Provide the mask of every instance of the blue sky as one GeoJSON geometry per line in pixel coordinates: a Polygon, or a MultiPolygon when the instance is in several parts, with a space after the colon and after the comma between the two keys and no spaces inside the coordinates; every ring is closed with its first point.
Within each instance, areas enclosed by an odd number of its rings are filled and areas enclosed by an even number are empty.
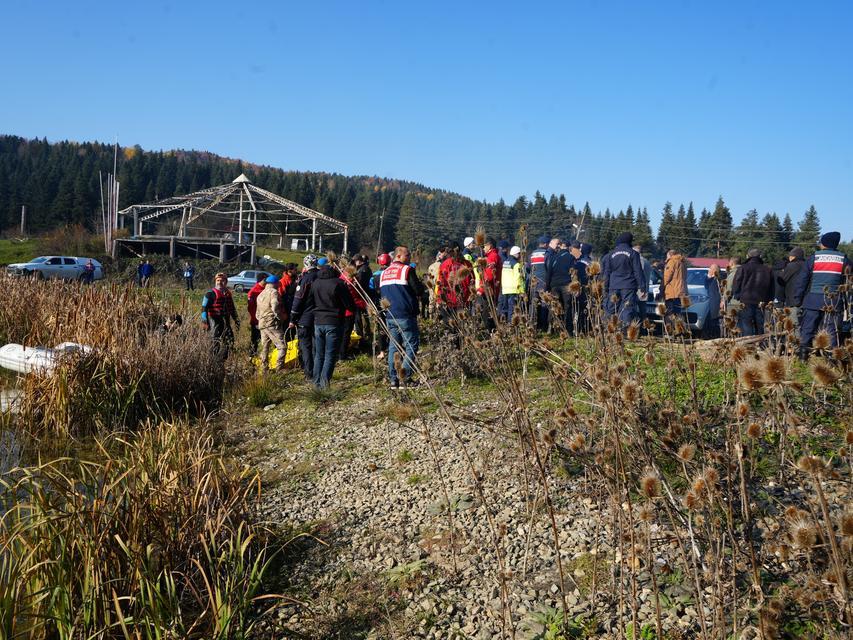
{"type": "Polygon", "coordinates": [[[502,3],[202,2],[97,3],[84,1],[15,3],[4,7],[0,53],[5,61],[0,117],[0,132],[51,139],[118,141],[148,149],[193,148],[288,169],[375,175],[413,180],[480,199],[513,201],[520,194],[564,192],[571,203],[589,201],[594,210],[646,206],[656,217],[665,201],[711,207],[721,193],[738,219],[748,210],[790,212],[796,222],[813,202],[825,226],[853,237],[853,2],[609,2],[502,3]]]}

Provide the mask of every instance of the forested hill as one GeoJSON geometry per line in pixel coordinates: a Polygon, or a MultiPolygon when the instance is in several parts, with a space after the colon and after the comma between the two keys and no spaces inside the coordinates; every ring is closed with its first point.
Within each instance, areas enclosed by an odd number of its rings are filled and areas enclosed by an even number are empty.
{"type": "MultiPolygon", "coordinates": [[[[361,176],[352,177],[326,173],[285,171],[275,168],[251,164],[201,151],[149,152],[137,146],[119,148],[120,208],[229,182],[242,172],[259,186],[350,224],[350,247],[369,249],[375,246],[381,224],[383,248],[401,243],[431,251],[448,239],[460,241],[482,224],[488,234],[518,242],[520,225],[528,225],[530,241],[544,233],[570,234],[573,223],[584,223],[583,239],[593,243],[597,254],[611,247],[616,234],[630,229],[645,248],[659,254],[676,245],[690,255],[725,255],[744,252],[755,243],[773,257],[784,254],[793,242],[812,245],[819,234],[819,221],[813,207],[805,214],[796,230],[789,216],[748,212],[736,227],[722,197],[713,208],[696,214],[692,203],[675,211],[668,202],[663,209],[663,222],[656,237],[650,229],[648,209],[628,205],[620,212],[592,212],[588,204],[576,208],[563,195],[546,197],[537,192],[531,201],[522,195],[512,203],[488,203],[407,181],[361,176]]],[[[81,224],[93,229],[100,220],[99,171],[110,172],[113,165],[113,146],[100,143],[50,142],[0,135],[0,230],[17,226],[22,205],[27,205],[30,232],[44,231],[66,224],[81,224]]]]}

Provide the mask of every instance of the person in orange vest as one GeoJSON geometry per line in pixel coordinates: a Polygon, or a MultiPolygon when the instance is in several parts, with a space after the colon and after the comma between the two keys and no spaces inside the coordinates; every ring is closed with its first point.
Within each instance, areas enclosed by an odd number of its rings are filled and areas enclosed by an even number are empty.
{"type": "Polygon", "coordinates": [[[234,335],[231,325],[232,320],[239,331],[240,323],[231,293],[227,285],[227,275],[221,272],[216,274],[213,288],[204,294],[202,305],[201,322],[209,330],[213,324],[212,339],[212,351],[222,359],[226,359],[234,342],[234,335]]]}

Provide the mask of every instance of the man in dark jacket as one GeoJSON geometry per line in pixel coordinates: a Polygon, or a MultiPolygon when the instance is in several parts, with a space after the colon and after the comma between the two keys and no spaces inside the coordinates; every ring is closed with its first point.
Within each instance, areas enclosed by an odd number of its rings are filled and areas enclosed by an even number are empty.
{"type": "Polygon", "coordinates": [[[777,284],[781,289],[781,296],[780,301],[791,310],[790,316],[795,323],[799,322],[799,310],[794,293],[798,279],[800,273],[805,266],[804,253],[803,248],[796,247],[789,252],[788,261],[777,277],[777,284]]]}
{"type": "Polygon", "coordinates": [[[550,236],[544,235],[538,238],[538,248],[532,251],[529,257],[527,270],[530,280],[528,290],[530,297],[530,308],[532,316],[536,323],[537,329],[545,331],[548,327],[548,308],[546,303],[541,299],[541,295],[549,290],[548,273],[548,265],[553,253],[548,247],[550,236]]]}
{"type": "Polygon", "coordinates": [[[382,299],[387,301],[386,320],[390,337],[388,351],[389,376],[392,389],[398,388],[402,385],[409,386],[417,386],[417,381],[412,378],[413,369],[419,346],[419,329],[418,325],[420,284],[414,268],[411,267],[409,249],[405,246],[398,246],[395,251],[394,261],[382,274],[380,281],[380,291],[382,299]],[[401,378],[394,361],[395,354],[401,347],[403,352],[401,378]]]}
{"type": "Polygon", "coordinates": [[[576,335],[587,333],[589,329],[588,302],[587,288],[589,280],[587,269],[592,262],[591,253],[592,245],[575,240],[571,244],[571,252],[575,260],[574,268],[578,281],[581,286],[581,290],[576,299],[576,314],[574,330],[576,335]]]}
{"type": "Polygon", "coordinates": [[[297,329],[299,357],[301,361],[305,378],[309,381],[313,381],[314,355],[313,349],[314,339],[314,301],[309,295],[312,284],[317,279],[318,259],[314,254],[308,254],[303,259],[303,272],[297,281],[297,285],[295,290],[291,309],[289,329],[297,329]]]}
{"type": "Polygon", "coordinates": [[[838,345],[838,336],[843,299],[839,289],[851,272],[853,265],[845,254],[837,250],[841,237],[839,232],[828,232],[821,237],[819,250],[805,262],[799,274],[793,294],[795,300],[803,309],[801,324],[800,358],[807,358],[813,339],[822,326],[830,334],[830,344],[833,348],[838,345]]]}
{"type": "Polygon", "coordinates": [[[569,249],[569,241],[561,238],[558,243],[556,252],[552,257],[548,266],[550,291],[561,303],[563,310],[563,324],[569,334],[573,334],[573,317],[576,310],[576,297],[570,292],[573,273],[575,266],[575,258],[569,249]]]}
{"type": "Polygon", "coordinates": [[[624,232],[616,238],[616,246],[602,262],[602,277],[604,285],[605,300],[612,304],[611,309],[623,325],[627,326],[639,317],[638,302],[641,295],[643,302],[646,297],[643,270],[639,254],[632,249],[633,235],[629,232],[624,232]]]}
{"type": "Polygon", "coordinates": [[[317,276],[312,282],[307,294],[306,304],[313,306],[313,324],[314,328],[313,345],[313,383],[317,389],[327,389],[338,358],[346,312],[355,313],[356,307],[346,282],[339,277],[335,268],[327,264],[317,270],[317,276]]]}
{"type": "Polygon", "coordinates": [[[738,324],[742,336],[751,336],[764,334],[764,306],[773,301],[774,293],[774,278],[771,268],[763,262],[760,251],[754,248],[749,250],[747,261],[737,269],[733,285],[732,298],[741,302],[742,307],[738,313],[738,324]]]}
{"type": "MultiPolygon", "coordinates": [[[[371,287],[371,281],[373,276],[367,256],[362,255],[358,255],[354,257],[353,262],[356,269],[355,278],[355,288],[358,294],[366,297],[375,304],[379,301],[371,287]]],[[[355,330],[362,338],[359,344],[361,349],[364,350],[368,347],[370,342],[367,338],[371,332],[369,316],[367,309],[359,309],[356,314],[354,324],[355,330]]]]}

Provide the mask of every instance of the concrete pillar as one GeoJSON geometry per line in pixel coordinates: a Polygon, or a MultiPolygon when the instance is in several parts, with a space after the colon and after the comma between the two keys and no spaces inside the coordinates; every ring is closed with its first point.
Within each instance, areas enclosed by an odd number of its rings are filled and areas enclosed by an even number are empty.
{"type": "Polygon", "coordinates": [[[227,251],[227,247],[224,241],[220,241],[220,253],[219,258],[220,264],[224,264],[226,261],[227,251]]]}
{"type": "Polygon", "coordinates": [[[176,255],[176,243],[175,236],[170,236],[169,243],[169,255],[171,259],[175,259],[176,255]]]}

